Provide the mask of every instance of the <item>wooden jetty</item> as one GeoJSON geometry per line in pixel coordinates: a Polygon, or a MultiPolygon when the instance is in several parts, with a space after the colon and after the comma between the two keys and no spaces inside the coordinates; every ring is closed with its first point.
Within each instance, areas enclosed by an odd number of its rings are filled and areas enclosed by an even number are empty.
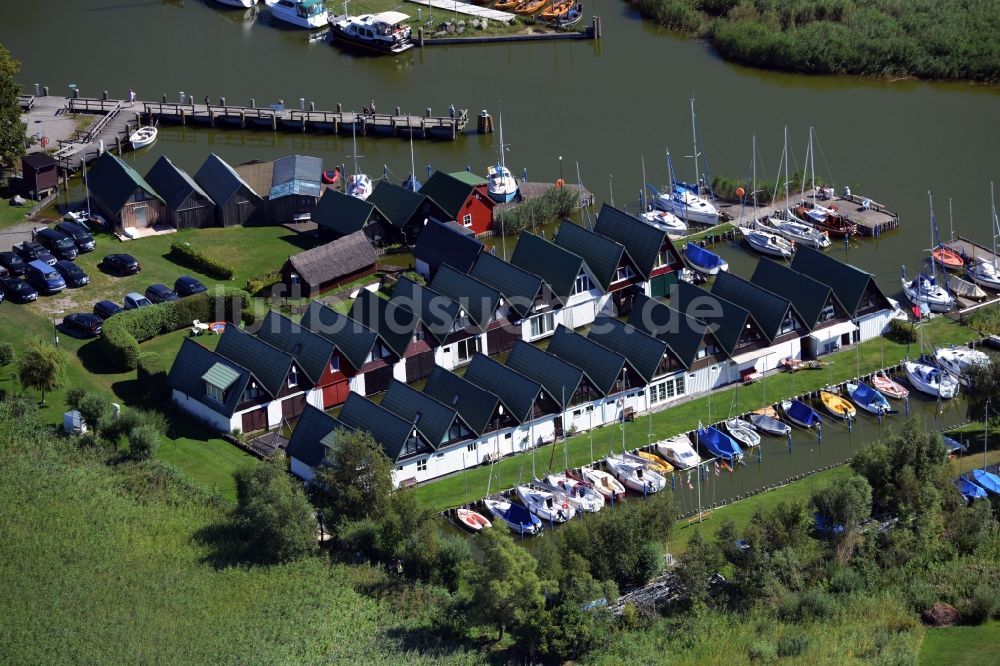
{"type": "Polygon", "coordinates": [[[992,250],[976,243],[959,235],[958,237],[949,241],[942,243],[947,247],[968,260],[979,259],[988,263],[993,263],[1000,262],[1000,257],[994,254],[992,250]]]}
{"type": "MultiPolygon", "coordinates": [[[[817,199],[819,204],[828,207],[835,206],[838,212],[850,219],[853,224],[857,225],[861,236],[877,236],[899,226],[899,216],[887,207],[864,196],[853,194],[848,195],[835,195],[829,199],[823,200],[817,199]]],[[[718,206],[720,212],[729,215],[734,223],[743,226],[750,226],[755,219],[774,211],[797,207],[803,200],[811,201],[812,191],[808,190],[803,194],[793,194],[786,200],[781,198],[764,205],[759,205],[755,211],[751,205],[744,206],[737,202],[720,202],[718,206]]]]}

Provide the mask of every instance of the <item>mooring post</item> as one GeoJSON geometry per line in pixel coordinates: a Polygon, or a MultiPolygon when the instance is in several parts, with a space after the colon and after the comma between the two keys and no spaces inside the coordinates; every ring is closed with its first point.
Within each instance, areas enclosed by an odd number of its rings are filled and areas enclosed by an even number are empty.
{"type": "Polygon", "coordinates": [[[107,90],[103,90],[102,93],[102,101],[107,101],[109,95],[107,90]]]}
{"type": "Polygon", "coordinates": [[[310,101],[309,106],[309,110],[310,112],[314,112],[316,110],[315,103],[314,101],[310,101]]]}
{"type": "Polygon", "coordinates": [[[336,112],[338,113],[342,113],[342,103],[337,102],[339,103],[336,104],[336,112]]]}
{"type": "Polygon", "coordinates": [[[418,29],[418,44],[421,48],[424,47],[424,29],[421,25],[418,29]]]}
{"type": "Polygon", "coordinates": [[[49,95],[49,88],[48,86],[44,86],[43,89],[43,96],[48,97],[49,95]]]}

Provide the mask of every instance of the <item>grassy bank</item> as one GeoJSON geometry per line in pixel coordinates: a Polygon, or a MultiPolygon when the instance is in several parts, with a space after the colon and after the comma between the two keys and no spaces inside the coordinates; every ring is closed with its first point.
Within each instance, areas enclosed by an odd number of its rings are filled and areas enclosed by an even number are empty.
{"type": "Polygon", "coordinates": [[[923,666],[985,666],[996,663],[997,653],[1000,648],[1000,621],[993,621],[980,626],[960,626],[932,629],[927,630],[919,655],[919,663],[923,666]]]}
{"type": "Polygon", "coordinates": [[[756,67],[819,74],[849,74],[882,77],[913,76],[930,79],[966,79],[995,82],[1000,79],[1000,23],[993,3],[971,3],[960,0],[916,0],[901,3],[884,0],[757,0],[751,3],[734,0],[626,0],[645,16],[672,30],[705,37],[724,58],[756,67]]]}
{"type": "MultiPolygon", "coordinates": [[[[625,446],[631,449],[695,428],[698,422],[721,418],[727,414],[733,402],[732,414],[743,413],[787,397],[819,389],[830,383],[840,383],[857,376],[877,370],[881,367],[896,364],[907,355],[907,346],[881,338],[860,345],[860,351],[848,350],[824,357],[831,365],[821,371],[802,371],[795,374],[779,373],[753,385],[740,387],[734,401],[733,389],[715,391],[710,395],[687,401],[653,414],[651,419],[645,416],[623,426],[625,446]]],[[[479,467],[459,474],[425,484],[417,488],[417,496],[435,509],[444,509],[480,499],[486,495],[491,468],[479,467]]],[[[544,472],[551,457],[559,468],[567,457],[571,468],[590,463],[606,451],[609,437],[614,439],[616,449],[620,448],[622,440],[620,426],[609,426],[593,432],[593,456],[591,452],[591,433],[585,433],[568,439],[536,452],[536,469],[544,472]]],[[[967,342],[977,336],[971,329],[939,316],[921,327],[929,344],[957,344],[967,342]]],[[[508,456],[491,470],[494,475],[499,474],[500,483],[493,479],[492,490],[531,480],[531,454],[508,456]]],[[[909,349],[910,356],[919,354],[915,345],[909,349]]]]}

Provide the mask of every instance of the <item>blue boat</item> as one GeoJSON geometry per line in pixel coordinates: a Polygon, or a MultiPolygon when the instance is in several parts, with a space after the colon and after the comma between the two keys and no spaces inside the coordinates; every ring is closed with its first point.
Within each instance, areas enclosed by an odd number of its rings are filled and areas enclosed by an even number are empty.
{"type": "Polygon", "coordinates": [[[942,436],[942,442],[946,450],[947,455],[952,456],[967,452],[967,447],[960,442],[948,436],[942,436]]]}
{"type": "Polygon", "coordinates": [[[871,387],[862,381],[855,383],[847,383],[846,386],[847,391],[853,401],[862,409],[877,416],[886,414],[895,413],[885,396],[877,390],[871,387]]]}
{"type": "Polygon", "coordinates": [[[542,531],[543,527],[541,520],[529,512],[525,507],[502,498],[489,498],[484,500],[485,505],[493,515],[510,529],[515,532],[522,535],[534,535],[542,531]]]}
{"type": "Polygon", "coordinates": [[[795,424],[805,428],[812,428],[822,423],[821,419],[817,412],[804,403],[798,400],[782,401],[781,407],[787,418],[795,424]]]}
{"type": "Polygon", "coordinates": [[[829,518],[818,513],[813,513],[814,525],[817,532],[821,534],[827,535],[842,534],[845,530],[845,526],[841,524],[835,524],[832,519],[829,518]]]}
{"type": "Polygon", "coordinates": [[[994,494],[1000,495],[1000,477],[983,469],[976,469],[972,471],[972,476],[975,482],[987,491],[994,494]]]}
{"type": "Polygon", "coordinates": [[[956,484],[960,493],[967,499],[971,500],[978,499],[982,499],[987,497],[987,492],[982,487],[963,477],[959,477],[956,481],[956,484]]]}
{"type": "Polygon", "coordinates": [[[721,271],[728,271],[728,263],[717,254],[690,241],[689,241],[685,247],[684,253],[686,258],[694,270],[700,273],[712,276],[717,274],[721,271]]]}
{"type": "Polygon", "coordinates": [[[737,443],[730,437],[715,427],[709,426],[708,428],[700,427],[697,431],[697,442],[713,455],[723,459],[728,462],[737,462],[743,459],[742,451],[737,443]]]}

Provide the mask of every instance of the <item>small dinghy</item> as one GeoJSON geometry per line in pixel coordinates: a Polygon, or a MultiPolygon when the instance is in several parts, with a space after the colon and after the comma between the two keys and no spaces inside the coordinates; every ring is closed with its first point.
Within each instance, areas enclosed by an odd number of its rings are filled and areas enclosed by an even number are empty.
{"type": "Polygon", "coordinates": [[[518,497],[530,512],[543,521],[554,523],[566,522],[575,516],[575,511],[562,493],[556,493],[528,486],[518,485],[515,490],[518,497]]]}
{"type": "Polygon", "coordinates": [[[959,389],[959,384],[957,380],[948,374],[929,364],[904,360],[903,367],[909,381],[917,390],[936,398],[950,399],[955,397],[959,389]]]}
{"type": "Polygon", "coordinates": [[[157,128],[152,126],[144,126],[139,128],[128,137],[133,150],[137,150],[151,144],[156,140],[158,133],[157,128]]]}
{"type": "Polygon", "coordinates": [[[753,447],[760,444],[760,436],[755,430],[752,424],[737,418],[725,420],[724,424],[727,431],[738,443],[746,447],[753,447]]]}
{"type": "Polygon", "coordinates": [[[703,275],[713,276],[729,270],[728,263],[717,254],[690,241],[686,245],[684,251],[685,256],[692,268],[703,275]]]}
{"type": "Polygon", "coordinates": [[[619,498],[624,496],[626,492],[626,488],[611,474],[607,472],[589,467],[582,467],[580,471],[583,481],[589,484],[606,499],[619,498]]]}
{"type": "Polygon", "coordinates": [[[907,398],[909,394],[909,390],[904,387],[885,374],[880,373],[872,376],[872,383],[875,389],[887,397],[895,399],[903,399],[907,398]]]}
{"type": "Polygon", "coordinates": [[[740,461],[743,457],[742,451],[734,439],[724,433],[720,430],[712,426],[706,427],[701,426],[696,432],[698,443],[713,455],[723,459],[727,462],[731,463],[740,461]]]}
{"type": "Polygon", "coordinates": [[[953,346],[946,348],[939,348],[935,350],[935,361],[939,367],[958,379],[961,384],[968,386],[968,373],[974,366],[989,366],[991,362],[989,356],[982,352],[965,346],[953,346]]]}
{"type": "Polygon", "coordinates": [[[565,474],[549,474],[544,478],[544,483],[563,492],[572,506],[578,511],[591,512],[601,511],[605,504],[605,500],[603,495],[586,483],[572,478],[565,474]]]}
{"type": "Polygon", "coordinates": [[[781,403],[781,407],[787,419],[793,423],[801,427],[809,429],[821,424],[822,421],[816,411],[804,403],[798,400],[786,400],[781,403]]]}
{"type": "Polygon", "coordinates": [[[942,443],[946,450],[948,457],[950,458],[963,453],[967,452],[967,447],[957,440],[947,436],[942,435],[942,443]]]}
{"type": "Polygon", "coordinates": [[[456,517],[463,526],[475,532],[483,531],[483,529],[492,527],[492,523],[480,513],[466,508],[460,508],[456,510],[456,517]]]}
{"type": "Polygon", "coordinates": [[[625,458],[641,464],[659,474],[664,475],[672,473],[674,469],[672,465],[658,455],[642,451],[636,451],[635,453],[629,454],[625,454],[625,458]]]}
{"type": "Polygon", "coordinates": [[[688,228],[686,224],[672,213],[654,209],[641,214],[640,217],[648,224],[666,233],[671,236],[678,237],[687,234],[688,228]]]}
{"type": "Polygon", "coordinates": [[[769,435],[783,437],[787,436],[791,432],[791,427],[787,424],[781,421],[775,416],[765,413],[754,412],[748,416],[752,424],[759,430],[769,435]]]}
{"type": "Polygon", "coordinates": [[[856,404],[862,409],[877,416],[894,413],[886,397],[876,390],[859,380],[857,383],[846,383],[846,389],[852,400],[856,404]]]}
{"type": "Polygon", "coordinates": [[[655,443],[655,446],[659,454],[679,469],[688,469],[696,466],[701,463],[701,459],[692,445],[689,438],[685,435],[679,435],[672,438],[655,443]]]}
{"type": "Polygon", "coordinates": [[[541,521],[524,507],[502,498],[488,498],[483,501],[487,508],[495,517],[506,525],[509,529],[522,535],[534,535],[542,531],[543,525],[541,521]]]}
{"type": "Polygon", "coordinates": [[[938,266],[947,270],[958,271],[966,264],[961,255],[945,245],[940,245],[931,251],[931,255],[934,261],[938,266]]]}
{"type": "Polygon", "coordinates": [[[827,411],[834,416],[840,418],[854,418],[856,415],[856,408],[845,398],[835,393],[828,391],[820,391],[819,396],[822,403],[827,411]]]}
{"type": "Polygon", "coordinates": [[[664,489],[667,480],[661,475],[647,468],[643,464],[627,460],[621,456],[608,456],[604,459],[612,474],[627,488],[641,494],[654,493],[664,489]]]}
{"type": "Polygon", "coordinates": [[[948,290],[955,295],[971,300],[979,301],[984,299],[989,295],[975,283],[961,278],[955,275],[948,275],[946,282],[948,290]]]}
{"type": "Polygon", "coordinates": [[[988,495],[987,491],[972,481],[963,477],[959,477],[956,481],[958,489],[962,496],[969,500],[982,499],[986,498],[988,495]]]}
{"type": "Polygon", "coordinates": [[[1000,477],[983,469],[976,469],[972,471],[972,477],[976,483],[990,493],[1000,495],[1000,477]]]}

